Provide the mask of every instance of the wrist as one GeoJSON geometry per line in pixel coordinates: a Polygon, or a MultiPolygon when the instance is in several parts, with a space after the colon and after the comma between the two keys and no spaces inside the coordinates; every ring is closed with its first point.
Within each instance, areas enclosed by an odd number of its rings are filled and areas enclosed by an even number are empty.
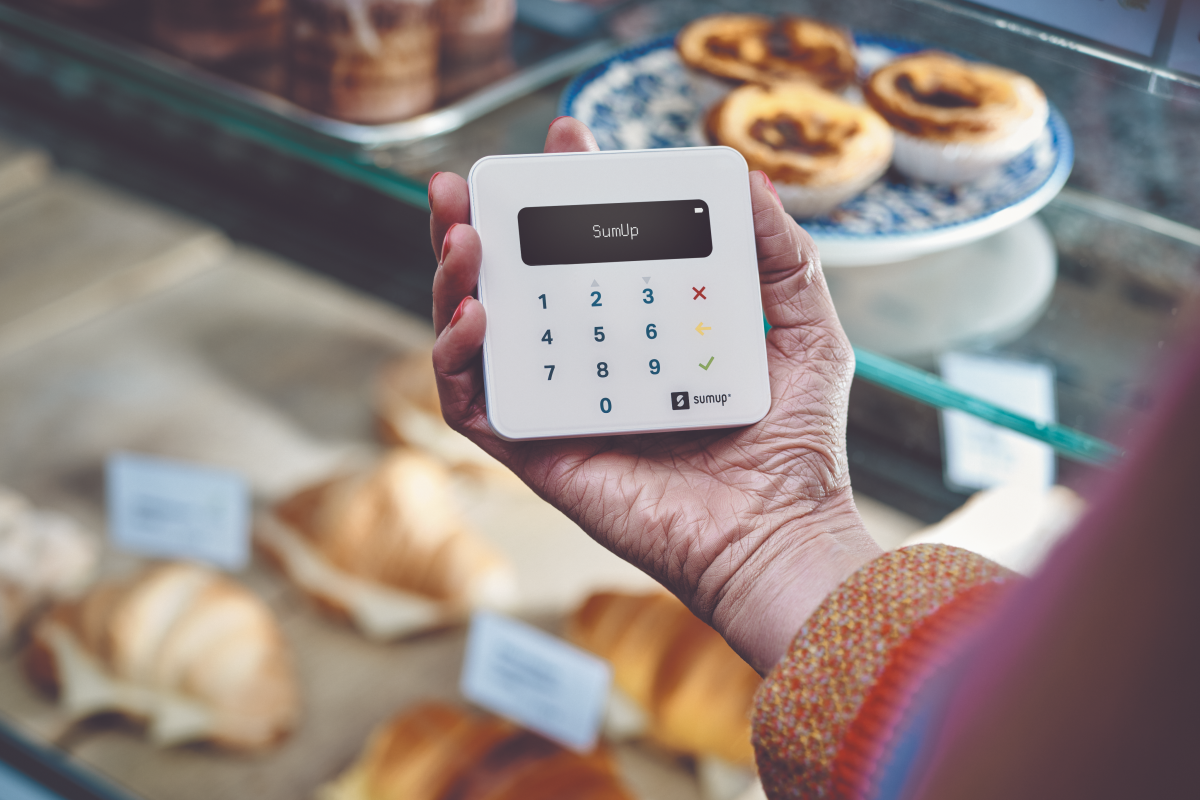
{"type": "Polygon", "coordinates": [[[765,525],[752,552],[724,582],[711,615],[711,624],[750,665],[765,676],[784,655],[798,631],[829,594],[857,570],[883,553],[867,532],[855,506],[849,487],[828,497],[802,515],[765,525]]]}

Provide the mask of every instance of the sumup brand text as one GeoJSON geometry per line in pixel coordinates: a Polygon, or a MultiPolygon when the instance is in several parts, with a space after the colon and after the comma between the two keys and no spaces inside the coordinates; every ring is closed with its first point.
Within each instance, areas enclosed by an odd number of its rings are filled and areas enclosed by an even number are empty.
{"type": "Polygon", "coordinates": [[[611,238],[616,237],[633,239],[637,237],[639,232],[638,227],[624,224],[613,227],[603,227],[598,224],[593,226],[593,238],[611,238]]]}
{"type": "Polygon", "coordinates": [[[692,401],[694,405],[713,404],[719,403],[723,407],[731,395],[727,394],[708,394],[706,395],[693,395],[692,401]]]}

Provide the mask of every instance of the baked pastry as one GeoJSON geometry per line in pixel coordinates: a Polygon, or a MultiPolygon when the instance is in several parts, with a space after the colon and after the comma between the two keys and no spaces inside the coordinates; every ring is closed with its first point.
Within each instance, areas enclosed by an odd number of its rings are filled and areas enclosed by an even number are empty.
{"type": "Polygon", "coordinates": [[[649,736],[672,750],[696,756],[711,756],[736,765],[753,765],[750,714],[753,697],[761,679],[712,628],[700,621],[677,599],[665,593],[642,595],[599,593],[589,598],[567,622],[568,639],[612,663],[615,687],[632,703],[646,712],[649,736]]]}
{"type": "Polygon", "coordinates": [[[601,749],[585,756],[570,751],[494,717],[477,717],[445,704],[427,703],[397,716],[373,732],[360,759],[334,782],[319,789],[318,800],[554,800],[633,800],[621,785],[608,752],[601,749]]]}
{"type": "Polygon", "coordinates": [[[390,639],[459,621],[474,607],[507,608],[515,597],[515,576],[509,563],[480,539],[453,510],[449,473],[443,466],[414,450],[395,450],[367,471],[341,476],[307,488],[282,501],[257,527],[256,541],[298,587],[315,599],[322,607],[351,622],[370,638],[390,639]]]}
{"type": "Polygon", "coordinates": [[[453,69],[462,65],[494,61],[508,53],[512,28],[516,18],[516,0],[437,0],[442,33],[441,45],[443,69],[453,69]]]}
{"type": "Polygon", "coordinates": [[[189,60],[201,63],[215,64],[250,56],[260,56],[278,52],[283,48],[288,0],[151,0],[149,29],[152,38],[163,47],[189,60]]]}
{"type": "Polygon", "coordinates": [[[471,472],[486,471],[499,474],[511,475],[510,471],[464,436],[453,430],[445,421],[442,414],[430,349],[422,349],[405,355],[386,366],[378,377],[375,389],[378,424],[384,439],[392,444],[406,445],[421,449],[453,469],[471,472]]]}
{"type": "Polygon", "coordinates": [[[895,59],[874,72],[864,84],[864,98],[896,131],[894,166],[901,171],[920,180],[943,183],[958,183],[977,179],[1028,149],[1044,130],[1050,110],[1044,94],[1032,80],[1014,71],[982,63],[968,62],[943,52],[927,51],[895,59]]]}
{"type": "Polygon", "coordinates": [[[370,124],[402,120],[433,108],[438,95],[439,32],[434,0],[293,0],[290,30],[291,98],[298,104],[330,116],[352,122],[370,124]]]}
{"type": "Polygon", "coordinates": [[[65,599],[81,591],[92,579],[99,555],[99,541],[65,515],[36,509],[22,496],[0,486],[0,644],[8,643],[34,612],[50,601],[65,599]]]}
{"type": "Polygon", "coordinates": [[[493,82],[515,70],[516,65],[511,55],[511,31],[516,18],[516,0],[437,0],[442,31],[441,50],[440,102],[450,102],[476,89],[493,82]]]}
{"type": "Polygon", "coordinates": [[[34,683],[58,695],[63,706],[77,718],[113,711],[147,721],[150,737],[161,746],[203,739],[236,750],[257,750],[274,743],[293,727],[298,715],[298,693],[289,652],[272,612],[259,598],[240,585],[205,568],[183,564],[168,564],[149,568],[126,582],[101,584],[78,601],[59,604],[37,623],[24,665],[34,683]]]}
{"type": "Polygon", "coordinates": [[[855,43],[846,30],[814,19],[785,15],[776,20],[756,14],[718,14],[698,19],[681,30],[676,39],[676,49],[689,72],[694,96],[705,109],[736,87],[747,83],[808,82],[834,92],[840,91],[853,83],[856,75],[855,43]]]}
{"type": "Polygon", "coordinates": [[[781,83],[768,86],[748,85],[735,90],[709,112],[706,125],[712,143],[734,147],[745,157],[750,168],[764,171],[773,182],[786,211],[801,218],[822,215],[863,191],[885,172],[892,157],[893,135],[887,123],[876,113],[809,84],[781,83]]]}

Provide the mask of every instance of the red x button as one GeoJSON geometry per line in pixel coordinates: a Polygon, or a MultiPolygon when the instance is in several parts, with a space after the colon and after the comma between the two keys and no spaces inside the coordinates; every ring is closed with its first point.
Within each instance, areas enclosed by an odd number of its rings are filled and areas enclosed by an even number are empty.
{"type": "Polygon", "coordinates": [[[707,299],[704,293],[707,287],[702,287],[698,289],[693,286],[692,289],[696,293],[692,300],[699,299],[707,299]]]}

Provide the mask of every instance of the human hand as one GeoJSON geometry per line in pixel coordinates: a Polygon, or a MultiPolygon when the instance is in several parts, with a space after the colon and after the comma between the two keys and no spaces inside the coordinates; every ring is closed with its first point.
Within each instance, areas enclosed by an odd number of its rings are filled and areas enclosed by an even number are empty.
{"type": "MultiPolygon", "coordinates": [[[[727,430],[516,442],[501,440],[487,422],[481,353],[486,323],[485,307],[473,298],[481,263],[481,243],[471,226],[468,185],[460,176],[441,172],[430,181],[431,237],[440,261],[433,287],[433,319],[438,336],[433,356],[443,413],[448,423],[507,466],[544,499],[561,510],[601,544],[654,577],[715,628],[763,675],[777,662],[804,621],[831,590],[881,551],[864,529],[852,499],[845,447],[847,404],[854,367],[853,352],[837,319],[812,239],[785,213],[770,181],[760,171],[749,174],[764,312],[773,328],[766,337],[773,403],[766,417],[755,425],[727,430]]],[[[585,125],[571,118],[560,118],[550,125],[545,152],[597,151],[598,147],[585,125]]]]}

